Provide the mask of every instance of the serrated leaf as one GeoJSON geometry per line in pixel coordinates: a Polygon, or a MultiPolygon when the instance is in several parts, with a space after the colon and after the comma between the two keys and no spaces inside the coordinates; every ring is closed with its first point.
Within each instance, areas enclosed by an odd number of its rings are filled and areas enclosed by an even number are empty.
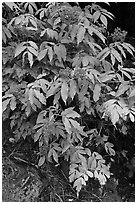
{"type": "Polygon", "coordinates": [[[65,80],[62,84],[61,89],[61,94],[62,100],[64,101],[65,105],[68,97],[68,85],[66,81],[65,80]]]}
{"type": "Polygon", "coordinates": [[[101,14],[100,19],[105,26],[106,28],[107,26],[107,19],[103,14],[102,16],[101,14]]]}
{"type": "Polygon", "coordinates": [[[98,101],[100,96],[101,88],[99,84],[96,84],[93,91],[93,98],[96,103],[98,101]]]}
{"type": "Polygon", "coordinates": [[[85,27],[81,26],[80,27],[78,30],[77,35],[77,43],[79,46],[79,43],[83,41],[86,29],[85,31],[85,27]]]}
{"type": "Polygon", "coordinates": [[[40,157],[38,164],[38,166],[42,166],[44,164],[45,160],[45,156],[41,156],[43,157],[40,157]]]}

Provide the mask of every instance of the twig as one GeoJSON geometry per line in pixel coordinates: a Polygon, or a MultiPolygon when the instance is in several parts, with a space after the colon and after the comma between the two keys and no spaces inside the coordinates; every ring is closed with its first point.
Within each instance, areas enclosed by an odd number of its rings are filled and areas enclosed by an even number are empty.
{"type": "Polygon", "coordinates": [[[69,182],[68,178],[66,176],[62,170],[61,171],[63,175],[67,181],[73,192],[76,194],[76,193],[69,182]]]}

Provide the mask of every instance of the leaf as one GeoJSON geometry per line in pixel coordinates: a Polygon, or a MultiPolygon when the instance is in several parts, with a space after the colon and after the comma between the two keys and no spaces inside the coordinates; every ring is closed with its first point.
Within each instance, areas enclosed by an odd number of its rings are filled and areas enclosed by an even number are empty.
{"type": "Polygon", "coordinates": [[[77,89],[76,85],[76,81],[73,79],[71,79],[70,82],[69,96],[70,96],[73,101],[73,99],[76,93],[77,89]]]}
{"type": "Polygon", "coordinates": [[[113,48],[111,48],[111,52],[116,59],[120,62],[121,62],[122,65],[122,59],[119,53],[113,48]]]}
{"type": "Polygon", "coordinates": [[[59,16],[54,22],[54,26],[58,24],[60,21],[61,23],[61,20],[59,16]]]}
{"type": "Polygon", "coordinates": [[[46,55],[47,51],[47,49],[43,49],[45,50],[41,50],[38,54],[38,57],[37,57],[39,61],[43,59],[46,55]]]}
{"type": "Polygon", "coordinates": [[[69,118],[73,118],[80,117],[80,115],[75,111],[71,111],[70,113],[66,114],[66,117],[69,118]]]}
{"type": "Polygon", "coordinates": [[[110,52],[110,48],[108,47],[105,48],[100,52],[99,53],[97,56],[98,59],[102,60],[107,57],[110,52]],[[106,57],[103,57],[104,56],[106,57]]]}
{"type": "Polygon", "coordinates": [[[24,51],[27,47],[28,46],[23,46],[23,43],[21,43],[18,45],[17,46],[15,50],[15,57],[16,57],[24,51]]]}
{"type": "Polygon", "coordinates": [[[133,52],[131,48],[131,46],[130,48],[128,43],[123,43],[121,44],[133,57],[133,52]]]}
{"type": "Polygon", "coordinates": [[[50,61],[51,62],[53,58],[54,54],[52,47],[48,47],[48,54],[50,61]]]}
{"type": "Polygon", "coordinates": [[[54,160],[58,163],[58,156],[57,152],[53,149],[53,152],[52,152],[54,160]]]}
{"type": "Polygon", "coordinates": [[[3,26],[4,33],[5,33],[8,38],[11,38],[12,36],[10,31],[7,27],[3,26]]]}
{"type": "Polygon", "coordinates": [[[57,41],[58,37],[58,33],[55,31],[49,28],[45,29],[45,31],[47,31],[48,36],[53,39],[54,37],[57,41]]]}
{"type": "Polygon", "coordinates": [[[7,39],[5,34],[3,30],[2,33],[2,39],[5,44],[6,44],[7,39]]]}
{"type": "MultiPolygon", "coordinates": [[[[113,143],[107,142],[105,144],[105,149],[107,153],[111,153],[110,152],[110,148],[111,150],[114,145],[112,144],[113,143]]],[[[110,154],[110,155],[111,155],[112,154],[110,154]]],[[[113,156],[114,156],[114,155],[113,154],[113,156]]]]}
{"type": "Polygon", "coordinates": [[[30,15],[31,14],[33,14],[33,8],[30,4],[28,7],[30,15]]]}
{"type": "Polygon", "coordinates": [[[118,121],[119,119],[119,114],[115,105],[113,109],[112,108],[111,116],[111,120],[114,126],[118,121]]]}
{"type": "Polygon", "coordinates": [[[40,137],[42,133],[42,128],[41,128],[35,133],[34,137],[34,141],[35,143],[38,139],[39,140],[40,137]]]}
{"type": "Polygon", "coordinates": [[[61,94],[62,100],[64,101],[65,105],[68,97],[68,85],[66,81],[65,80],[62,84],[61,89],[61,94]]]}
{"type": "Polygon", "coordinates": [[[32,47],[27,47],[27,48],[33,55],[38,56],[38,52],[32,47]]]}
{"type": "Polygon", "coordinates": [[[37,97],[42,104],[46,105],[46,97],[41,93],[40,92],[40,91],[34,89],[35,96],[37,97]]]}
{"type": "Polygon", "coordinates": [[[123,74],[130,80],[132,80],[130,75],[125,71],[122,71],[123,74]]]}
{"type": "Polygon", "coordinates": [[[106,37],[99,31],[93,27],[89,26],[88,29],[88,31],[89,33],[92,37],[93,33],[99,37],[101,39],[104,44],[105,42],[106,37]]]}
{"type": "Polygon", "coordinates": [[[79,123],[76,121],[72,119],[69,119],[69,120],[71,123],[73,127],[80,131],[81,134],[83,131],[83,130],[79,123]]]}
{"type": "Polygon", "coordinates": [[[54,47],[54,51],[57,56],[58,59],[61,63],[63,58],[64,62],[66,59],[66,50],[65,46],[60,44],[59,46],[55,45],[54,47]]]}
{"type": "Polygon", "coordinates": [[[131,121],[134,122],[135,122],[135,118],[134,115],[130,113],[129,116],[131,121]]]}
{"type": "Polygon", "coordinates": [[[107,26],[107,19],[103,14],[102,16],[101,14],[100,19],[105,26],[106,28],[107,26]]]}
{"type": "Polygon", "coordinates": [[[27,52],[28,56],[28,60],[30,64],[30,67],[32,67],[33,63],[33,55],[29,52],[27,52]]]}
{"type": "Polygon", "coordinates": [[[55,94],[57,90],[61,85],[61,83],[57,81],[55,83],[51,85],[49,90],[47,91],[46,98],[49,98],[50,96],[55,94]]]}
{"type": "Polygon", "coordinates": [[[38,50],[38,47],[36,43],[32,41],[27,42],[32,46],[30,47],[32,47],[36,50],[38,50]]]}
{"type": "Polygon", "coordinates": [[[10,107],[12,111],[15,110],[16,106],[16,98],[13,96],[11,99],[10,103],[10,107]]]}
{"type": "Polygon", "coordinates": [[[94,158],[91,165],[91,170],[95,170],[97,165],[96,159],[94,158]]]}
{"type": "Polygon", "coordinates": [[[45,156],[41,156],[43,157],[40,157],[38,164],[38,166],[42,166],[44,164],[45,160],[45,156]]]}
{"type": "Polygon", "coordinates": [[[112,63],[113,66],[115,63],[115,58],[113,54],[110,54],[112,63]]]}
{"type": "Polygon", "coordinates": [[[89,177],[92,178],[94,177],[92,176],[94,176],[92,172],[87,170],[86,172],[89,177]]]}
{"type": "Polygon", "coordinates": [[[96,84],[94,88],[93,94],[93,98],[96,103],[98,101],[100,96],[101,88],[99,84],[96,84]]]}
{"type": "Polygon", "coordinates": [[[129,85],[121,84],[118,89],[115,96],[118,97],[125,93],[125,90],[126,92],[129,88],[129,85]]]}
{"type": "Polygon", "coordinates": [[[4,112],[5,111],[7,107],[10,102],[11,98],[10,99],[4,100],[2,103],[2,111],[4,112]]]}
{"type": "Polygon", "coordinates": [[[117,45],[117,47],[120,51],[124,58],[126,58],[126,55],[123,49],[120,45],[117,45]]]}
{"type": "Polygon", "coordinates": [[[63,116],[62,119],[63,122],[66,130],[70,135],[71,133],[71,125],[69,121],[66,117],[63,116]]]}
{"type": "Polygon", "coordinates": [[[85,31],[85,27],[81,26],[80,26],[77,33],[77,43],[79,46],[79,43],[83,41],[86,29],[85,31]]]}
{"type": "Polygon", "coordinates": [[[89,56],[87,55],[83,57],[82,60],[83,66],[87,66],[89,63],[89,56]]]}
{"type": "Polygon", "coordinates": [[[36,29],[37,29],[37,25],[36,20],[32,19],[29,19],[31,23],[35,28],[36,29]]]}
{"type": "Polygon", "coordinates": [[[26,106],[25,112],[27,117],[30,115],[31,111],[31,107],[30,103],[27,103],[27,108],[26,106]]]}
{"type": "Polygon", "coordinates": [[[73,41],[76,36],[79,26],[74,24],[72,27],[71,33],[70,34],[73,41]]]}
{"type": "Polygon", "coordinates": [[[97,10],[93,15],[94,23],[98,20],[101,14],[99,10],[97,10]]]}
{"type": "Polygon", "coordinates": [[[83,178],[81,177],[79,178],[74,182],[73,187],[76,187],[77,195],[77,197],[79,197],[79,193],[82,188],[83,178]]]}

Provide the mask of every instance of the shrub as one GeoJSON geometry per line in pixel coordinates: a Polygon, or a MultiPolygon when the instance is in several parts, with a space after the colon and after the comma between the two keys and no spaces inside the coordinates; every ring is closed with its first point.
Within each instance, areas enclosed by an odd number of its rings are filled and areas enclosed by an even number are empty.
{"type": "Polygon", "coordinates": [[[62,159],[69,161],[69,181],[74,183],[73,185],[77,192],[77,197],[83,185],[91,178],[98,179],[101,185],[104,185],[111,175],[110,168],[112,162],[115,162],[114,157],[117,153],[115,149],[115,141],[112,143],[113,133],[115,130],[120,133],[126,135],[128,130],[127,122],[134,123],[135,120],[134,99],[135,88],[134,67],[124,67],[124,62],[127,53],[134,58],[134,49],[132,45],[124,41],[126,33],[118,29],[113,34],[109,35],[107,29],[108,21],[113,20],[113,14],[102,8],[98,4],[93,3],[82,10],[78,5],[72,6],[68,3],[53,3],[43,4],[30,2],[14,3],[3,3],[3,108],[3,120],[10,119],[10,126],[15,136],[15,142],[27,136],[32,137],[39,145],[39,157],[38,166],[42,166],[47,161],[59,164],[62,159]],[[117,32],[122,34],[118,37],[117,32]],[[7,17],[8,13],[12,14],[7,17]]]}

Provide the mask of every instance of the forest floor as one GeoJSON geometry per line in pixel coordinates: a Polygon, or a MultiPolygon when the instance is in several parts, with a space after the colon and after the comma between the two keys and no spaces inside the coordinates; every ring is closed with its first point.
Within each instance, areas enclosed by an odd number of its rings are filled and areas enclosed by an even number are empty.
{"type": "Polygon", "coordinates": [[[77,198],[75,188],[74,190],[72,185],[68,182],[68,178],[63,170],[60,166],[56,167],[50,163],[45,164],[42,168],[38,168],[36,164],[38,155],[37,156],[38,151],[35,145],[29,141],[25,140],[17,144],[9,141],[9,137],[10,133],[6,129],[3,133],[3,163],[2,170],[3,168],[2,177],[3,178],[2,185],[2,201],[5,202],[135,202],[135,185],[134,181],[124,177],[124,174],[118,182],[112,177],[108,182],[104,188],[100,187],[98,182],[94,180],[89,180],[86,187],[82,188],[79,198],[77,198]]]}

